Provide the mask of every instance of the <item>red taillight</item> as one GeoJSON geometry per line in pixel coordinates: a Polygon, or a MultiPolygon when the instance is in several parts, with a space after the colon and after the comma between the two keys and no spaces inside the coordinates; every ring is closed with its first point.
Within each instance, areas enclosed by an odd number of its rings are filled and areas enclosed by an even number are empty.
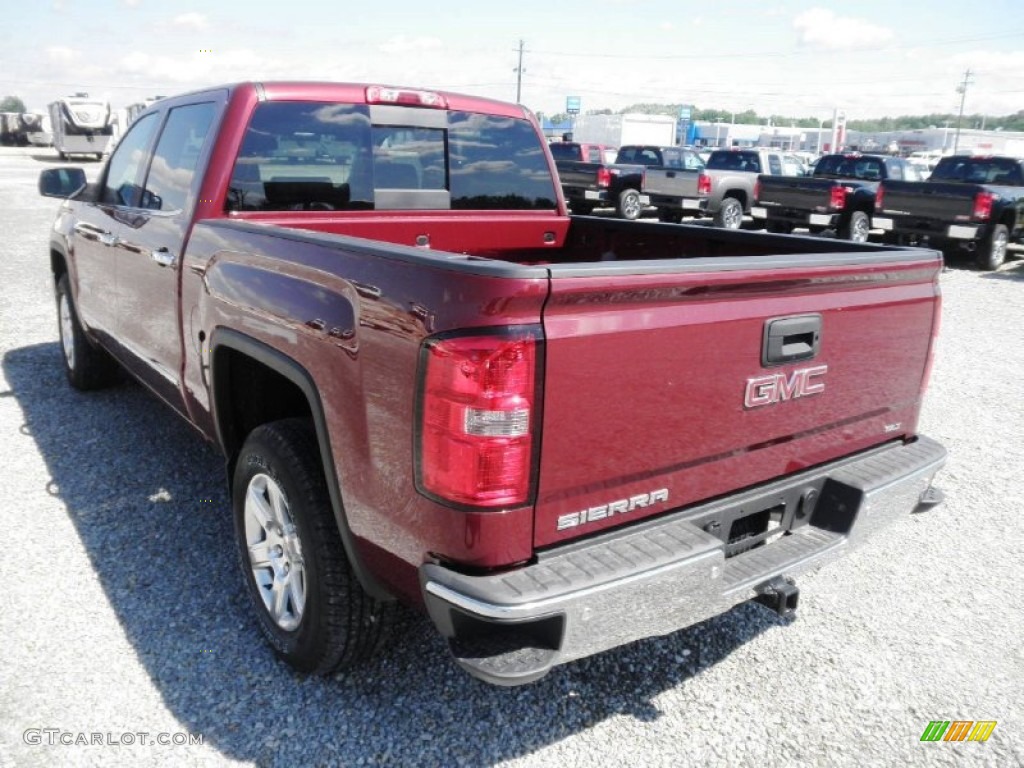
{"type": "Polygon", "coordinates": [[[711,178],[702,173],[698,175],[697,194],[700,196],[710,196],[711,192],[711,178]]]}
{"type": "Polygon", "coordinates": [[[597,177],[597,185],[600,187],[609,187],[611,184],[611,179],[612,175],[609,169],[604,167],[598,168],[597,177]]]}
{"type": "Polygon", "coordinates": [[[974,201],[974,205],[971,216],[973,220],[987,221],[991,216],[993,204],[996,198],[995,194],[990,192],[982,191],[976,194],[974,201]]]}
{"type": "Polygon", "coordinates": [[[522,505],[530,502],[537,412],[538,331],[528,329],[516,335],[472,335],[428,340],[421,350],[421,412],[417,445],[417,485],[423,492],[444,502],[475,507],[502,508],[522,505]]]}
{"type": "Polygon", "coordinates": [[[841,210],[845,207],[846,197],[846,188],[840,185],[831,187],[829,207],[836,210],[841,210]]]}
{"type": "Polygon", "coordinates": [[[758,177],[755,181],[753,189],[753,198],[754,202],[759,201],[760,191],[760,181],[758,177]]]}
{"type": "Polygon", "coordinates": [[[883,210],[884,202],[884,186],[881,184],[879,184],[876,191],[874,205],[875,211],[880,212],[883,210]]]}

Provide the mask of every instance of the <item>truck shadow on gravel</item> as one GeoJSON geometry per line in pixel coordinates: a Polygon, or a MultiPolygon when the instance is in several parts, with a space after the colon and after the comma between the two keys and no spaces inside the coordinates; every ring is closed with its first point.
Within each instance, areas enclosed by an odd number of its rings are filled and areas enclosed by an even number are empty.
{"type": "MultiPolygon", "coordinates": [[[[4,374],[27,420],[21,430],[33,437],[52,477],[46,490],[62,499],[109,602],[158,693],[183,728],[230,758],[268,765],[395,763],[482,765],[527,755],[617,715],[651,723],[662,715],[655,698],[701,673],[759,634],[787,623],[760,606],[747,604],[690,629],[644,641],[558,668],[536,684],[516,689],[494,688],[472,679],[454,665],[443,641],[424,618],[404,613],[394,640],[374,661],[357,670],[327,679],[302,677],[277,661],[261,638],[249,607],[236,562],[222,459],[180,419],[137,384],[127,382],[90,395],[73,392],[63,379],[57,342],[10,350],[2,359],[4,374]]],[[[78,705],[89,707],[87,688],[72,695],[78,705]]]]}
{"type": "Polygon", "coordinates": [[[1024,259],[1019,258],[1015,260],[1009,261],[997,271],[983,274],[983,278],[989,280],[1016,281],[1024,281],[1024,259]]]}

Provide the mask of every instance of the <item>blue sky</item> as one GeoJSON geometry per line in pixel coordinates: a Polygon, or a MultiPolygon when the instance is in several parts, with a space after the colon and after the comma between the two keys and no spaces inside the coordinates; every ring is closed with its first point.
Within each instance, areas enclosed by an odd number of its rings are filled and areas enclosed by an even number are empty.
{"type": "Polygon", "coordinates": [[[901,0],[836,3],[810,0],[767,0],[757,3],[689,3],[636,0],[461,2],[390,0],[381,3],[317,2],[102,0],[21,0],[0,25],[0,95],[19,95],[30,108],[40,108],[55,97],[83,90],[122,106],[153,94],[169,95],[207,85],[251,79],[306,79],[372,82],[441,88],[515,101],[518,40],[525,40],[522,102],[547,114],[564,111],[566,96],[580,96],[584,109],[620,108],[635,102],[691,103],[698,107],[829,118],[837,107],[851,118],[956,111],[960,100],[956,88],[968,67],[973,73],[964,111],[1006,115],[1024,108],[1024,0],[987,0],[983,3],[901,0]]]}

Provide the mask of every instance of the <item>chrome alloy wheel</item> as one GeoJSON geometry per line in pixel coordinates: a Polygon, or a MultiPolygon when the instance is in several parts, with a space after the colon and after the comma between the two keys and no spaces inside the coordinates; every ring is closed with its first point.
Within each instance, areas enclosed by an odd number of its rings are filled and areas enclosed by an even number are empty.
{"type": "Polygon", "coordinates": [[[990,247],[990,262],[997,267],[1005,261],[1008,242],[1008,234],[1005,229],[1000,229],[993,234],[990,247]]]}
{"type": "Polygon", "coordinates": [[[294,631],[301,623],[306,601],[306,582],[301,542],[289,512],[288,502],[279,484],[270,476],[261,473],[253,476],[248,485],[244,506],[245,535],[249,559],[254,579],[267,611],[278,626],[285,631],[294,631]]]}
{"type": "Polygon", "coordinates": [[[864,243],[868,241],[870,230],[870,221],[866,216],[858,218],[854,221],[850,239],[854,242],[860,243],[864,243]]]}
{"type": "Polygon", "coordinates": [[[722,214],[723,226],[729,229],[738,229],[742,226],[743,218],[743,210],[741,205],[737,202],[724,203],[725,209],[722,214]]]}
{"type": "Polygon", "coordinates": [[[61,292],[59,303],[59,312],[60,332],[61,342],[66,361],[69,369],[74,370],[75,362],[74,337],[74,330],[72,312],[69,299],[66,292],[61,292]]]}
{"type": "Polygon", "coordinates": [[[642,212],[642,208],[639,197],[636,193],[630,193],[625,196],[623,200],[623,216],[628,219],[632,220],[638,218],[642,212]]]}

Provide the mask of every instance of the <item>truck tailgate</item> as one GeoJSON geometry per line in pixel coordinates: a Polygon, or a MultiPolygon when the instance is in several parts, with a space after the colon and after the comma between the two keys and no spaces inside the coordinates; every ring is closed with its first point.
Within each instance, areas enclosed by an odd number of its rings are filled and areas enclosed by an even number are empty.
{"type": "Polygon", "coordinates": [[[596,163],[582,162],[563,162],[557,164],[559,180],[562,185],[583,188],[597,188],[597,172],[602,166],[596,163]]]}
{"type": "Polygon", "coordinates": [[[793,178],[783,177],[761,176],[759,178],[760,190],[758,200],[760,205],[784,207],[807,211],[826,210],[830,201],[830,189],[839,182],[831,179],[793,178]]]}
{"type": "Polygon", "coordinates": [[[791,473],[914,432],[938,306],[939,261],[935,253],[890,251],[870,266],[854,265],[839,254],[822,266],[798,267],[799,259],[778,256],[779,266],[744,269],[732,258],[728,269],[710,259],[642,274],[603,274],[598,270],[552,269],[552,292],[544,313],[546,348],[542,438],[534,542],[541,547],[644,518],[791,473]],[[763,367],[762,348],[769,320],[820,315],[820,347],[812,359],[763,367]]]}
{"type": "Polygon", "coordinates": [[[884,186],[883,213],[908,215],[928,219],[935,219],[952,222],[970,220],[973,209],[975,196],[982,188],[972,184],[937,182],[913,182],[885,181],[884,186]]]}
{"type": "Polygon", "coordinates": [[[669,169],[647,169],[644,176],[643,191],[650,194],[661,195],[697,197],[698,191],[697,179],[700,172],[695,170],[669,169]]]}

